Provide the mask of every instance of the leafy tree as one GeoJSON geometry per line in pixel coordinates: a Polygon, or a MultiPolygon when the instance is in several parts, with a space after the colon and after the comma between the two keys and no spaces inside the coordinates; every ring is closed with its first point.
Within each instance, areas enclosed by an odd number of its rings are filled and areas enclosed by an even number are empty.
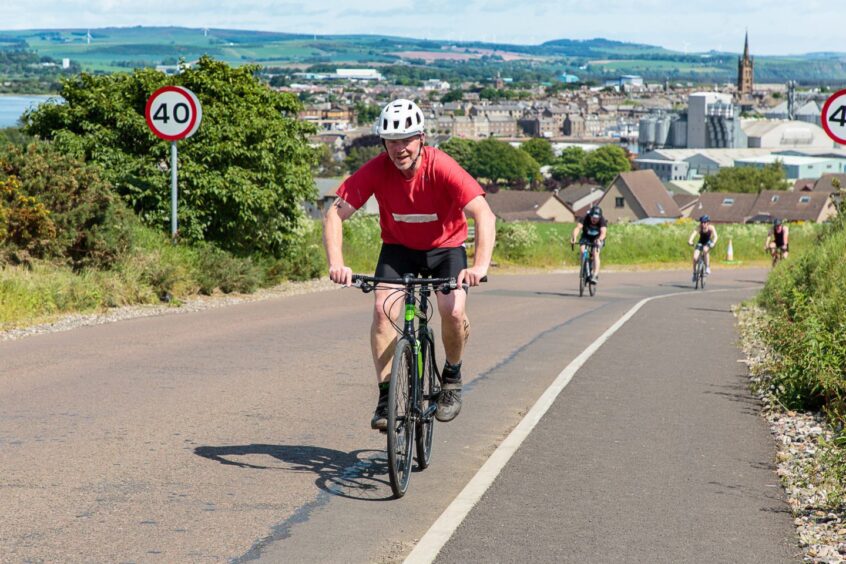
{"type": "Polygon", "coordinates": [[[179,143],[179,209],[180,235],[190,240],[208,240],[239,254],[256,252],[281,257],[299,241],[304,214],[300,203],[315,197],[311,172],[316,156],[305,138],[315,129],[296,117],[302,106],[293,95],[271,91],[254,76],[260,67],[249,65],[236,68],[203,56],[196,66],[172,77],[151,69],[140,69],[130,74],[98,75],[82,74],[64,81],[61,91],[65,104],[45,103],[24,116],[25,132],[54,140],[60,151],[101,165],[106,179],[144,222],[165,231],[170,227],[170,144],[153,136],[144,120],[146,99],[158,88],[170,83],[187,87],[197,95],[203,106],[203,123],[193,138],[179,143]]]}
{"type": "Polygon", "coordinates": [[[555,159],[554,151],[551,144],[547,139],[541,138],[532,138],[520,146],[520,149],[528,154],[541,166],[552,164],[555,159]]]}
{"type": "Polygon", "coordinates": [[[361,102],[357,102],[354,107],[357,125],[370,125],[376,122],[381,112],[381,108],[378,105],[368,104],[361,102]]]}
{"type": "Polygon", "coordinates": [[[473,158],[467,171],[476,178],[485,179],[495,184],[501,181],[510,183],[520,181],[535,182],[541,177],[538,163],[526,153],[515,148],[509,144],[495,139],[485,139],[475,144],[473,158]]]}
{"type": "Polygon", "coordinates": [[[475,142],[471,140],[457,137],[452,137],[445,142],[440,144],[438,148],[451,156],[465,170],[469,170],[472,166],[473,159],[475,148],[475,142]]]}
{"type": "Polygon", "coordinates": [[[753,167],[734,167],[722,168],[716,173],[705,177],[702,191],[717,192],[758,193],[763,190],[786,190],[788,186],[784,169],[781,162],[777,161],[760,169],[753,167]]]}
{"type": "Polygon", "coordinates": [[[585,161],[587,154],[580,146],[571,146],[565,148],[560,156],[554,161],[552,169],[552,176],[557,180],[576,180],[585,176],[585,161]]]}
{"type": "Polygon", "coordinates": [[[353,173],[359,169],[362,165],[382,152],[382,146],[357,146],[351,148],[345,160],[346,167],[349,173],[353,173]]]}
{"type": "Polygon", "coordinates": [[[616,145],[605,145],[587,154],[585,158],[585,175],[596,180],[602,184],[608,184],[621,172],[629,171],[631,166],[624,150],[620,147],[616,145]]]}
{"type": "Polygon", "coordinates": [[[460,89],[454,89],[449,91],[442,96],[440,100],[443,103],[457,102],[462,100],[463,95],[463,91],[460,89]]]}
{"type": "Polygon", "coordinates": [[[315,176],[326,177],[333,177],[343,175],[347,170],[346,162],[336,160],[331,149],[328,145],[321,144],[318,149],[318,161],[314,170],[315,176]]]}

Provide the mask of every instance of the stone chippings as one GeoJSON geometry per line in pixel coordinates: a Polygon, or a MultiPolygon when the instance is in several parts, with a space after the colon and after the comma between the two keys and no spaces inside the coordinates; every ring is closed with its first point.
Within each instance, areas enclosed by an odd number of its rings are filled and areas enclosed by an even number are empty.
{"type": "Polygon", "coordinates": [[[250,294],[218,294],[210,296],[194,296],[176,304],[146,305],[111,308],[100,312],[88,314],[73,314],[63,315],[50,322],[31,326],[0,331],[0,341],[14,340],[40,334],[70,330],[78,327],[104,324],[133,318],[186,313],[199,311],[241,303],[264,300],[328,290],[339,287],[327,279],[300,282],[287,282],[271,288],[262,289],[250,294]]]}
{"type": "Polygon", "coordinates": [[[846,563],[846,510],[832,511],[825,507],[827,492],[817,478],[820,451],[819,439],[832,439],[833,431],[821,413],[800,413],[784,409],[768,390],[769,376],[766,370],[770,353],[759,338],[764,320],[764,311],[754,307],[743,307],[736,311],[741,338],[741,346],[746,356],[753,390],[763,403],[762,415],[766,418],[778,446],[777,461],[777,473],[786,492],[788,502],[792,511],[805,561],[819,563],[846,563]]]}

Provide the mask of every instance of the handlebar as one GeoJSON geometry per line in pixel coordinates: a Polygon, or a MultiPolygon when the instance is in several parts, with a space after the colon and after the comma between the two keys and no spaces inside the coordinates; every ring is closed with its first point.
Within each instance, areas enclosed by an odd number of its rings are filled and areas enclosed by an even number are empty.
{"type": "MultiPolygon", "coordinates": [[[[352,285],[367,293],[374,290],[380,284],[393,284],[403,286],[407,289],[414,286],[429,285],[433,286],[434,291],[447,294],[453,290],[458,289],[458,285],[455,277],[445,278],[417,278],[410,276],[405,276],[401,278],[375,277],[357,274],[352,274],[352,285]]],[[[462,283],[461,287],[466,291],[470,288],[468,283],[462,283]]],[[[480,282],[487,282],[487,275],[480,280],[480,282]]]]}

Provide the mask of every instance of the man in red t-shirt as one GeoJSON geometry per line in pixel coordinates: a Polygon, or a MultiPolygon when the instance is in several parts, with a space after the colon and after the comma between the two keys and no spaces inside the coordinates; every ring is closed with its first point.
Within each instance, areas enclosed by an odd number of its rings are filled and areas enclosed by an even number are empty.
{"type": "MultiPolygon", "coordinates": [[[[399,99],[389,103],[381,112],[378,129],[385,151],[369,161],[341,184],[337,191],[338,198],[326,214],[324,222],[324,242],[328,258],[330,279],[338,284],[351,285],[352,270],[344,265],[342,250],[342,223],[374,195],[379,205],[383,244],[375,273],[377,277],[401,277],[406,273],[436,277],[455,277],[459,284],[478,285],[489,269],[495,236],[495,218],[478,183],[447,154],[435,148],[425,146],[423,113],[413,101],[399,99]],[[475,219],[476,250],[473,267],[468,268],[464,243],[467,236],[466,214],[475,219]]],[[[438,309],[442,320],[442,335],[446,358],[436,416],[441,421],[451,421],[461,409],[461,361],[469,326],[465,313],[466,293],[460,289],[445,295],[437,294],[438,309]]],[[[383,431],[387,426],[388,383],[396,333],[391,321],[399,316],[401,301],[391,304],[391,317],[385,314],[384,303],[393,291],[387,288],[376,289],[371,332],[371,347],[379,388],[379,400],[370,426],[383,431]]]]}

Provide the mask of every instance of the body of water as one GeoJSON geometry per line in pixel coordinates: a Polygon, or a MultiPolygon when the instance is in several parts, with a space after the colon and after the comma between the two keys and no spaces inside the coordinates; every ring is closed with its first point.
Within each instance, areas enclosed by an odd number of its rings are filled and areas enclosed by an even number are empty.
{"type": "Polygon", "coordinates": [[[44,95],[0,95],[0,128],[13,127],[18,125],[18,121],[24,112],[28,109],[37,105],[54,96],[44,95]]]}

